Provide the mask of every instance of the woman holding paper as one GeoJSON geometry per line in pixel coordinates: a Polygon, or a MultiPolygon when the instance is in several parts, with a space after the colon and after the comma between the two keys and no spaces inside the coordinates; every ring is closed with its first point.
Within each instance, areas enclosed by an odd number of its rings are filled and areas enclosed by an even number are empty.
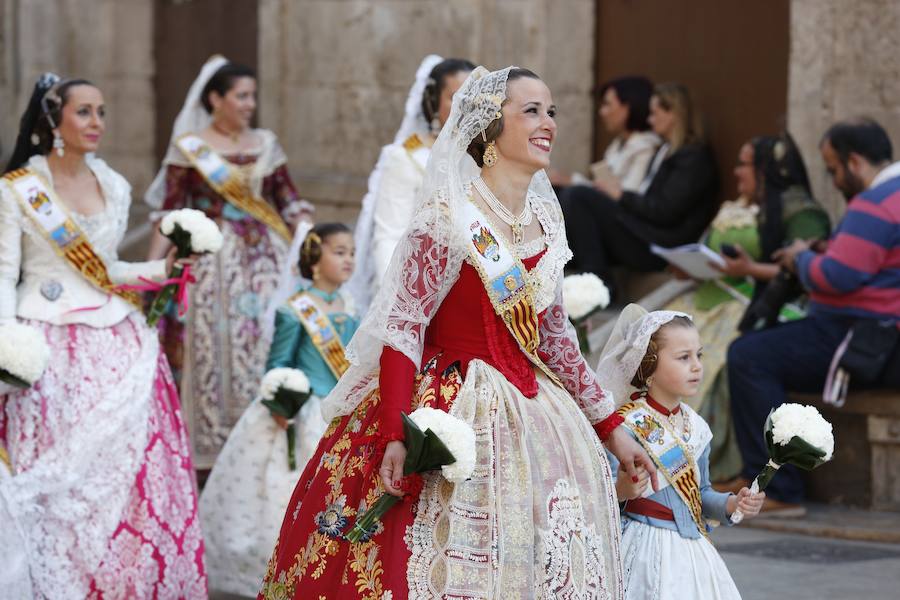
{"type": "Polygon", "coordinates": [[[94,155],[105,130],[105,106],[100,90],[85,80],[61,80],[49,72],[39,79],[22,119],[16,147],[0,186],[0,340],[11,321],[26,325],[43,335],[50,350],[49,365],[32,387],[13,391],[0,389],[0,446],[8,449],[12,475],[0,481],[3,509],[15,524],[25,546],[16,549],[26,560],[36,598],[149,598],[173,595],[192,599],[207,598],[195,480],[188,442],[171,373],[156,336],[141,313],[141,297],[126,286],[140,284],[140,279],[163,280],[174,264],[174,251],[164,260],[125,264],[115,253],[126,231],[132,189],[123,177],[94,155]]]}
{"type": "MultiPolygon", "coordinates": [[[[249,127],[256,110],[256,76],[252,70],[217,56],[208,60],[190,89],[185,104],[175,122],[170,145],[162,167],[144,198],[156,211],[151,218],[155,224],[168,211],[184,208],[200,209],[219,223],[225,240],[221,252],[198,259],[193,272],[197,280],[190,297],[190,307],[183,320],[172,310],[161,322],[161,337],[176,374],[198,469],[210,469],[229,432],[257,391],[270,341],[271,325],[263,322],[264,311],[277,287],[295,223],[311,215],[311,206],[300,199],[288,173],[285,155],[273,132],[249,127]]],[[[164,254],[169,242],[155,231],[149,256],[154,259],[164,254]]]]}
{"type": "Polygon", "coordinates": [[[591,272],[602,278],[615,296],[611,267],[619,265],[638,271],[657,271],[665,268],[665,261],[651,252],[650,244],[672,247],[697,241],[714,215],[717,203],[718,179],[712,152],[703,139],[699,116],[685,86],[669,83],[657,85],[651,98],[649,120],[653,130],[664,142],[653,158],[646,176],[637,191],[627,191],[615,177],[601,177],[595,180],[596,189],[582,186],[571,187],[561,202],[564,208],[567,233],[572,245],[574,257],[568,268],[575,271],[591,272]]]}
{"type": "Polygon", "coordinates": [[[742,145],[734,171],[739,199],[724,203],[713,222],[705,245],[720,253],[723,247],[733,256],[722,254],[721,280],[701,282],[696,289],[673,300],[666,309],[692,313],[704,347],[704,363],[709,374],[695,396],[685,401],[709,420],[715,432],[712,445],[710,471],[713,481],[722,481],[736,474],[742,466],[731,425],[728,385],[724,367],[727,348],[738,334],[738,325],[749,301],[758,298],[765,287],[778,273],[778,266],[769,260],[773,252],[796,239],[816,239],[828,237],[830,229],[829,217],[822,207],[813,199],[803,159],[789,134],[784,133],[778,136],[757,137],[742,145]]]}

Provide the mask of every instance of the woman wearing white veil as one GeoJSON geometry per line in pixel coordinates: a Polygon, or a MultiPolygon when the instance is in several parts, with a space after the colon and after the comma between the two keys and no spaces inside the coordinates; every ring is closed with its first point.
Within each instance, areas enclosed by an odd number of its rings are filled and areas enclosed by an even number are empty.
{"type": "Polygon", "coordinates": [[[384,147],[368,180],[368,191],[363,201],[354,236],[357,247],[358,262],[354,275],[345,287],[360,314],[364,315],[386,272],[391,256],[415,213],[416,200],[422,185],[426,166],[434,142],[449,114],[452,96],[475,66],[467,60],[428,55],[417,69],[415,81],[407,97],[403,121],[391,144],[384,147]]]}
{"type": "Polygon", "coordinates": [[[294,491],[259,597],[352,599],[469,597],[476,598],[622,598],[617,501],[600,437],[631,472],[637,463],[653,470],[649,458],[618,424],[612,399],[601,388],[578,350],[577,338],[561,303],[562,268],[570,256],[558,203],[544,172],[556,131],[549,89],[530,71],[510,67],[493,73],[478,67],[455,95],[449,120],[434,145],[416,215],[395,254],[373,304],[348,348],[352,364],[324,403],[324,417],[333,420],[294,491]],[[436,472],[404,478],[401,415],[423,406],[444,410],[470,424],[476,433],[477,459],[472,479],[454,486],[436,472]],[[365,541],[350,544],[342,536],[383,491],[406,498],[393,508],[365,541]]]}
{"type": "MultiPolygon", "coordinates": [[[[255,396],[272,334],[263,314],[278,285],[295,224],[309,216],[313,207],[300,199],[290,177],[285,154],[273,132],[249,126],[256,109],[256,77],[252,70],[215,55],[205,64],[190,89],[184,105],[175,122],[169,146],[162,167],[145,195],[145,201],[156,210],[150,218],[155,224],[165,212],[183,208],[199,209],[219,223],[225,242],[220,253],[198,259],[192,271],[198,282],[190,290],[190,308],[182,319],[172,307],[161,322],[161,339],[179,384],[182,403],[198,469],[210,468],[236,421],[255,396]]],[[[155,230],[149,257],[156,258],[166,250],[169,242],[155,230]]]]}

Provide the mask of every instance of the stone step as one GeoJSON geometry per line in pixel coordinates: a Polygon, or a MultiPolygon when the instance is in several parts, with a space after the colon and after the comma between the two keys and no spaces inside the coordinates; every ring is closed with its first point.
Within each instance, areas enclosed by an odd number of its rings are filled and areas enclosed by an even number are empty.
{"type": "Polygon", "coordinates": [[[900,516],[896,512],[876,511],[831,504],[811,503],[807,505],[807,515],[802,518],[780,518],[760,516],[745,521],[739,526],[785,533],[794,533],[813,536],[850,540],[889,543],[900,543],[900,516]]]}

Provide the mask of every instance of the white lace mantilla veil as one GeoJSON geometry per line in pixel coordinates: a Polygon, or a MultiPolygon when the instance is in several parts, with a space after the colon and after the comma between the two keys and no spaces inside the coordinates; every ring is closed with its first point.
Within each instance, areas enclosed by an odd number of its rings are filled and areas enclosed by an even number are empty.
{"type": "MultiPolygon", "coordinates": [[[[378,385],[378,366],[383,347],[387,345],[402,353],[419,367],[423,351],[425,330],[437,309],[458,278],[461,266],[468,253],[468,240],[461,235],[454,221],[463,203],[468,201],[471,183],[481,171],[466,150],[472,139],[481,134],[495,118],[506,96],[507,77],[512,67],[492,72],[478,66],[454,95],[450,116],[433,146],[413,220],[393,255],[380,289],[347,349],[351,366],[322,404],[325,421],[352,412],[365,396],[378,385]]],[[[552,214],[554,230],[543,260],[555,267],[546,270],[535,299],[538,312],[561,303],[562,267],[571,255],[566,243],[558,202],[544,170],[534,175],[528,191],[537,210],[552,214]]],[[[561,308],[545,319],[554,332],[574,338],[574,334],[561,308]]],[[[556,361],[568,364],[580,359],[564,348],[553,355],[547,366],[566,369],[556,361]]],[[[588,420],[595,422],[609,411],[599,405],[588,420]]],[[[591,372],[590,382],[575,382],[580,387],[595,383],[591,372]]]]}
{"type": "Polygon", "coordinates": [[[629,401],[632,394],[637,390],[631,383],[646,353],[651,337],[657,330],[677,317],[692,318],[688,314],[676,311],[660,311],[648,312],[640,305],[631,303],[622,310],[611,335],[603,349],[597,369],[597,377],[602,387],[613,394],[619,407],[629,401]]]}
{"type": "MultiPolygon", "coordinates": [[[[189,166],[191,165],[173,143],[184,134],[203,131],[211,124],[212,118],[202,105],[201,94],[206,85],[219,69],[230,62],[222,55],[215,55],[209,58],[190,87],[184,103],[174,122],[169,144],[160,169],[144,195],[144,202],[157,211],[162,207],[166,192],[166,173],[168,165],[189,166]]],[[[262,180],[278,167],[286,163],[286,155],[272,132],[264,129],[255,130],[261,137],[261,153],[255,162],[249,177],[250,187],[254,194],[259,195],[262,187],[262,180]]],[[[151,216],[151,220],[156,220],[157,216],[151,216]]]]}
{"type": "MultiPolygon", "coordinates": [[[[354,236],[358,259],[353,275],[343,288],[352,297],[360,314],[365,314],[371,301],[374,275],[374,259],[372,249],[372,241],[374,226],[374,208],[381,180],[381,176],[390,145],[382,149],[373,171],[369,175],[367,192],[362,201],[362,207],[356,224],[354,236]]],[[[426,120],[422,108],[422,98],[432,69],[443,60],[441,56],[432,54],[424,58],[416,72],[415,80],[408,94],[405,106],[405,112],[400,128],[395,134],[392,146],[401,144],[413,134],[426,135],[430,132],[430,125],[426,120]]]]}

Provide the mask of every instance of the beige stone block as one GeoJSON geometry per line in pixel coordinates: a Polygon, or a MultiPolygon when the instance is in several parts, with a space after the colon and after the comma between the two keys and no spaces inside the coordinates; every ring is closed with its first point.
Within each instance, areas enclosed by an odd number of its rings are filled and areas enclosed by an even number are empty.
{"type": "Polygon", "coordinates": [[[545,1],[545,20],[541,29],[541,34],[547,42],[544,63],[539,73],[556,93],[569,92],[590,92],[594,83],[593,67],[595,48],[594,30],[595,26],[595,7],[593,2],[572,1],[564,3],[545,1]]]}
{"type": "Polygon", "coordinates": [[[558,94],[554,92],[554,100],[560,108],[560,113],[557,119],[558,129],[557,141],[553,148],[552,160],[553,166],[571,171],[587,172],[587,167],[590,162],[593,137],[593,114],[594,108],[591,95],[583,93],[568,93],[558,94]]]}

